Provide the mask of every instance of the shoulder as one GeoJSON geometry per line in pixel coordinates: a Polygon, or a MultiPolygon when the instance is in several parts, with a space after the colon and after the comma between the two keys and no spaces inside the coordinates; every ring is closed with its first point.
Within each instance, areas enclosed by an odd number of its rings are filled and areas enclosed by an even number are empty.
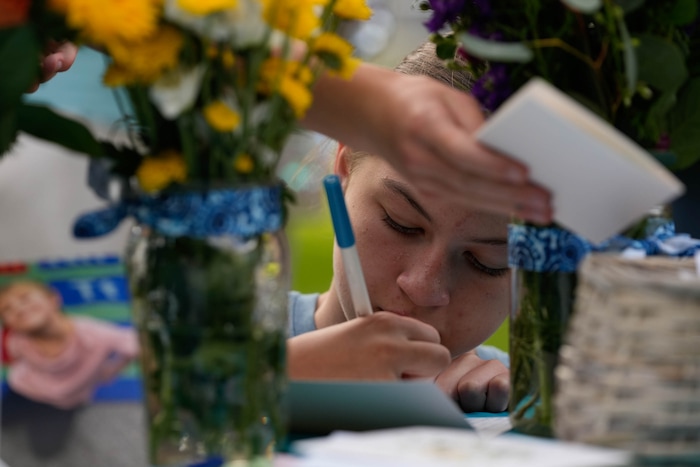
{"type": "Polygon", "coordinates": [[[292,290],[288,295],[289,332],[289,337],[293,337],[316,329],[314,318],[319,293],[307,294],[302,294],[292,290]]]}

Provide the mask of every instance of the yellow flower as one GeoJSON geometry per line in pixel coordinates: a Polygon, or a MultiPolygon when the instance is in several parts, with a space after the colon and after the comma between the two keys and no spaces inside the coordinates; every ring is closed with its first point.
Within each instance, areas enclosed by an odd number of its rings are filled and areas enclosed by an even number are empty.
{"type": "Polygon", "coordinates": [[[161,4],[161,0],[53,0],[52,8],[59,11],[64,8],[68,25],[80,31],[82,38],[94,45],[107,45],[116,40],[137,41],[142,39],[154,32],[158,24],[161,4]]]}
{"type": "Polygon", "coordinates": [[[312,94],[308,87],[302,83],[290,77],[284,77],[280,83],[279,92],[292,109],[297,118],[302,118],[312,103],[312,94]]]}
{"type": "Polygon", "coordinates": [[[238,155],[235,159],[233,163],[236,171],[242,174],[249,174],[254,168],[254,160],[249,154],[243,153],[238,155]]]}
{"type": "Polygon", "coordinates": [[[309,38],[320,26],[320,20],[318,16],[316,6],[322,3],[320,0],[260,0],[263,6],[263,16],[266,22],[272,27],[283,32],[292,37],[303,39],[309,38]]]}
{"type": "Polygon", "coordinates": [[[165,71],[173,68],[177,65],[180,52],[184,43],[184,38],[179,30],[171,26],[161,26],[153,35],[146,38],[142,41],[136,41],[132,42],[117,40],[111,42],[107,48],[114,61],[108,69],[104,78],[105,84],[109,86],[123,85],[140,83],[149,84],[157,80],[165,71]]]}
{"type": "Polygon", "coordinates": [[[206,106],[203,111],[205,119],[211,127],[220,132],[229,132],[235,129],[240,124],[241,116],[222,101],[216,101],[206,106]]]}
{"type": "Polygon", "coordinates": [[[297,118],[301,118],[305,114],[312,102],[312,94],[309,88],[314,74],[306,67],[298,62],[292,61],[285,61],[278,57],[272,57],[264,62],[261,68],[261,80],[258,87],[261,92],[265,94],[279,93],[291,108],[297,118]]]}
{"type": "Polygon", "coordinates": [[[313,51],[323,60],[330,72],[343,78],[349,79],[361,62],[357,59],[352,57],[353,47],[350,43],[338,35],[331,33],[323,33],[316,38],[313,44],[313,51]]]}
{"type": "Polygon", "coordinates": [[[226,69],[232,69],[235,63],[235,56],[231,49],[228,48],[220,49],[215,45],[212,45],[207,48],[207,57],[211,59],[217,59],[221,62],[222,66],[226,69]]]}
{"type": "Polygon", "coordinates": [[[187,177],[187,170],[185,162],[181,155],[175,151],[171,150],[154,157],[147,157],[141,164],[136,172],[136,176],[140,186],[143,190],[150,193],[155,192],[167,187],[174,182],[184,182],[187,177]]]}
{"type": "Polygon", "coordinates": [[[238,0],[177,0],[178,6],[183,10],[191,14],[202,16],[237,7],[238,0]]]}
{"type": "Polygon", "coordinates": [[[365,0],[337,0],[333,8],[333,13],[339,17],[348,20],[367,20],[371,17],[372,11],[365,2],[365,0]]]}

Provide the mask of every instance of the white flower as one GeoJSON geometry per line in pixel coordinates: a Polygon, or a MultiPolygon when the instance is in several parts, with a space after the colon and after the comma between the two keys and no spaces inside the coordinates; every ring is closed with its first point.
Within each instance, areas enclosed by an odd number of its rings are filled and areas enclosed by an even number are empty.
{"type": "Polygon", "coordinates": [[[201,86],[202,79],[205,72],[205,67],[202,65],[188,69],[178,68],[167,73],[151,86],[149,92],[149,96],[151,100],[165,118],[170,119],[175,119],[186,109],[192,106],[196,99],[201,86]]]}
{"type": "Polygon", "coordinates": [[[201,36],[215,41],[230,42],[234,47],[243,48],[259,44],[263,41],[267,30],[267,26],[262,17],[262,7],[259,0],[239,0],[237,7],[228,9],[214,14],[204,16],[192,15],[178,6],[177,0],[166,0],[164,11],[164,17],[172,22],[192,31],[201,36]]]}

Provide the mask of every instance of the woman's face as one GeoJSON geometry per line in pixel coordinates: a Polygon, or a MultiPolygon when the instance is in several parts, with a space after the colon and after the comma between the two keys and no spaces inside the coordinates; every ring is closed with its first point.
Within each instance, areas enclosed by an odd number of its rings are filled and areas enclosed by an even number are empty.
{"type": "Polygon", "coordinates": [[[60,309],[60,300],[56,294],[52,294],[41,288],[29,283],[18,283],[11,286],[0,295],[0,318],[5,326],[13,331],[25,333],[35,332],[43,328],[60,309]]]}
{"type": "MultiPolygon", "coordinates": [[[[344,155],[340,155],[335,168],[341,178],[371,301],[375,311],[388,311],[418,319],[435,327],[441,336],[441,341],[455,356],[475,348],[491,335],[506,318],[509,308],[509,272],[507,257],[507,218],[468,209],[451,199],[437,199],[421,195],[387,163],[378,157],[363,156],[349,174],[344,168],[344,155]]],[[[341,306],[348,320],[354,317],[349,291],[343,270],[341,256],[336,245],[334,253],[334,270],[341,306]]]]}

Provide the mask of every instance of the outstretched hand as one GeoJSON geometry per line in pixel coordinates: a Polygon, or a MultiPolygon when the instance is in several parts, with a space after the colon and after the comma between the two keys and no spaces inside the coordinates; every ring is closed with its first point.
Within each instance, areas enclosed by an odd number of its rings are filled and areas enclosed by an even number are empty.
{"type": "Polygon", "coordinates": [[[393,380],[404,378],[433,378],[450,364],[450,355],[448,349],[439,343],[440,339],[438,332],[431,326],[417,320],[386,312],[378,312],[370,316],[354,319],[294,337],[288,340],[288,369],[290,378],[295,379],[393,380]]]}
{"type": "Polygon", "coordinates": [[[445,370],[435,379],[435,383],[447,394],[460,405],[463,411],[468,412],[484,411],[489,412],[501,412],[507,409],[509,396],[509,370],[499,360],[483,360],[472,351],[455,358],[446,370],[445,370]]]}
{"type": "Polygon", "coordinates": [[[473,133],[484,123],[484,117],[477,102],[472,96],[424,76],[407,75],[369,64],[362,64],[349,82],[330,77],[321,78],[314,92],[314,103],[304,122],[308,128],[326,134],[357,150],[363,150],[383,157],[424,193],[437,196],[449,196],[471,207],[507,215],[517,214],[521,218],[543,224],[550,222],[552,217],[550,194],[528,180],[527,168],[519,162],[490,150],[476,141],[473,133]]]}
{"type": "Polygon", "coordinates": [[[62,43],[52,43],[48,46],[46,55],[44,55],[41,64],[41,75],[40,80],[31,87],[27,92],[33,92],[37,90],[41,83],[45,82],[53,78],[57,73],[67,71],[74,63],[77,55],[78,47],[74,44],[67,41],[62,43]]]}

